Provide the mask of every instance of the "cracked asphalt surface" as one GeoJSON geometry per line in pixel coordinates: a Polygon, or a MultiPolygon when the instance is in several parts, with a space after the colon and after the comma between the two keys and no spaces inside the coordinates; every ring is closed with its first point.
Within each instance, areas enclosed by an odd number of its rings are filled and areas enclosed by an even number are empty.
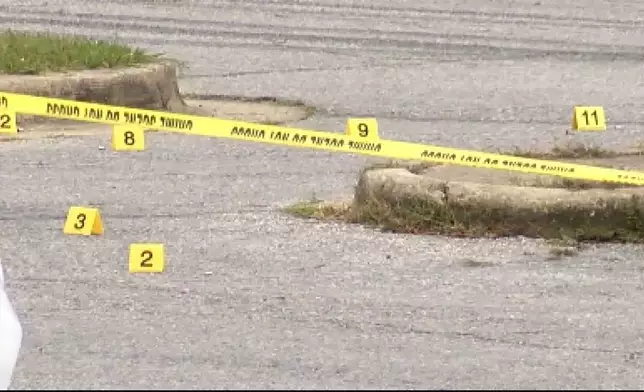
{"type": "MultiPolygon", "coordinates": [[[[128,388],[293,388],[499,388],[638,389],[644,382],[642,322],[637,306],[644,301],[643,247],[622,245],[589,246],[573,257],[550,261],[549,245],[530,239],[479,240],[380,233],[370,229],[295,219],[280,212],[280,207],[301,199],[347,197],[368,158],[186,136],[150,134],[145,152],[130,154],[97,149],[108,142],[106,132],[94,136],[0,143],[0,256],[8,276],[8,289],[24,325],[25,339],[13,385],[15,389],[128,388]],[[165,243],[167,268],[165,274],[134,276],[127,274],[127,245],[136,241],[165,243]],[[69,205],[98,205],[105,223],[105,236],[85,238],[63,236],[61,227],[69,205]]],[[[1,1],[0,28],[68,32],[118,40],[168,54],[187,63],[179,81],[183,93],[226,94],[300,99],[321,109],[316,116],[295,125],[339,132],[347,115],[377,115],[383,137],[489,150],[515,147],[545,149],[564,136],[573,104],[603,104],[610,124],[607,133],[573,136],[616,149],[628,149],[642,137],[644,3],[635,1],[595,2],[461,0],[432,5],[404,0],[357,2],[330,0],[107,1],[85,2],[75,0],[1,1]]]]}

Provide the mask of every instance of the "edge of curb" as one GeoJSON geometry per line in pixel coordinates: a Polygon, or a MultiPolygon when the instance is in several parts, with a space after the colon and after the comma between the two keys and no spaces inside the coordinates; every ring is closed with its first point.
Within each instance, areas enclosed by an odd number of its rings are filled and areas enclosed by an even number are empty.
{"type": "Polygon", "coordinates": [[[356,208],[361,209],[376,205],[397,213],[405,213],[404,209],[414,209],[415,218],[422,220],[439,220],[446,217],[484,230],[503,225],[511,226],[514,235],[549,238],[565,235],[574,237],[582,231],[581,236],[593,238],[601,233],[614,232],[615,237],[628,232],[640,232],[644,239],[644,187],[574,190],[506,185],[494,185],[462,181],[448,181],[432,178],[431,174],[417,175],[404,168],[377,168],[361,172],[355,191],[354,201],[356,208]]]}
{"type": "MultiPolygon", "coordinates": [[[[124,106],[142,109],[161,110],[172,112],[185,112],[187,107],[179,91],[177,76],[177,65],[170,61],[161,61],[132,67],[113,69],[85,70],[76,72],[56,73],[40,75],[0,75],[0,91],[54,98],[69,99],[85,102],[99,103],[117,106],[124,106]]],[[[65,121],[28,115],[18,114],[18,120],[22,123],[65,121]]]]}

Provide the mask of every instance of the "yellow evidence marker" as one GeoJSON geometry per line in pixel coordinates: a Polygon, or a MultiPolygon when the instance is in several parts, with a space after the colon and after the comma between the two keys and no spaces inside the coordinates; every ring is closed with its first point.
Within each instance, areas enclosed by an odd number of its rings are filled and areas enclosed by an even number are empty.
{"type": "Polygon", "coordinates": [[[606,131],[606,126],[604,110],[602,107],[579,106],[575,106],[573,111],[572,124],[572,129],[579,131],[606,131]]]}
{"type": "Polygon", "coordinates": [[[139,273],[144,272],[159,273],[164,271],[164,248],[163,244],[139,243],[132,243],[129,247],[129,251],[128,264],[130,273],[139,273]]]}
{"type": "Polygon", "coordinates": [[[145,146],[144,135],[144,130],[140,128],[129,126],[117,125],[113,127],[111,141],[111,146],[113,150],[120,151],[143,151],[145,146]]]}
{"type": "Polygon", "coordinates": [[[349,136],[362,138],[368,140],[379,140],[378,127],[377,120],[374,118],[351,118],[346,121],[345,134],[349,136]]]}
{"type": "Polygon", "coordinates": [[[16,120],[16,116],[15,112],[11,112],[6,110],[0,109],[0,134],[14,134],[18,133],[18,130],[16,120]]]}
{"type": "Polygon", "coordinates": [[[63,231],[65,234],[76,235],[98,235],[103,234],[103,226],[99,211],[95,208],[89,208],[76,206],[72,206],[69,210],[67,216],[64,226],[63,231]]]}

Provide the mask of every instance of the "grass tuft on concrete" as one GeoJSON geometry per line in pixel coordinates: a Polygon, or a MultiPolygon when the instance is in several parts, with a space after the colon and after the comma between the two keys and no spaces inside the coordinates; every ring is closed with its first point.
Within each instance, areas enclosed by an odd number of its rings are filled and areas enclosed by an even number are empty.
{"type": "Polygon", "coordinates": [[[310,218],[322,220],[326,220],[345,221],[351,209],[350,204],[340,203],[331,203],[318,200],[312,200],[310,201],[299,202],[284,208],[284,211],[292,215],[304,218],[310,218]]]}
{"type": "MultiPolygon", "coordinates": [[[[384,201],[377,196],[368,200],[356,201],[352,203],[330,203],[317,201],[303,202],[286,208],[285,212],[301,217],[312,218],[324,221],[333,221],[371,226],[379,228],[384,232],[444,235],[456,237],[486,237],[490,238],[518,236],[582,242],[644,243],[644,212],[638,207],[641,203],[635,200],[628,206],[621,206],[618,211],[596,211],[596,214],[605,214],[606,218],[599,224],[589,222],[587,211],[577,211],[573,209],[562,211],[543,210],[539,221],[533,220],[534,212],[530,213],[529,218],[523,215],[523,211],[492,210],[471,205],[453,205],[447,206],[425,200],[408,200],[384,201]]],[[[573,256],[576,252],[574,246],[554,246],[551,255],[552,259],[573,256]]]]}
{"type": "Polygon", "coordinates": [[[92,69],[128,67],[152,62],[158,59],[159,55],[149,54],[139,49],[135,49],[122,45],[75,36],[64,36],[45,33],[34,33],[7,30],[0,32],[0,74],[34,75],[49,72],[75,71],[92,69]]]}

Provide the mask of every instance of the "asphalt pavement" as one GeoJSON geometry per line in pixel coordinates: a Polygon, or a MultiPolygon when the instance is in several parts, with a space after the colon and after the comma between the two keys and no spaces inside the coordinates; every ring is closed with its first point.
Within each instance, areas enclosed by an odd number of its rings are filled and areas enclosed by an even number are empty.
{"type": "MultiPolygon", "coordinates": [[[[533,239],[463,239],[383,233],[367,228],[294,219],[279,209],[298,200],[349,196],[366,157],[291,149],[250,143],[155,133],[148,135],[143,153],[119,153],[98,148],[109,140],[106,132],[90,136],[0,143],[0,257],[7,273],[8,289],[23,323],[25,338],[13,385],[16,389],[306,388],[641,389],[644,346],[639,306],[644,300],[643,247],[626,245],[588,246],[577,255],[552,261],[548,244],[533,239]],[[127,245],[132,242],[164,242],[168,269],[160,275],[132,275],[127,272],[127,245]],[[86,238],[61,234],[65,214],[70,205],[98,205],[105,225],[105,235],[86,238]]],[[[184,93],[270,96],[302,100],[319,109],[314,117],[293,125],[340,132],[347,116],[376,115],[383,137],[489,150],[514,148],[546,149],[566,137],[624,150],[642,139],[644,3],[634,1],[561,3],[553,0],[415,2],[402,0],[361,2],[273,0],[265,1],[4,1],[0,1],[0,28],[76,33],[133,44],[185,61],[179,85],[184,93]],[[574,104],[603,105],[607,112],[608,132],[565,136],[574,104]]]]}

